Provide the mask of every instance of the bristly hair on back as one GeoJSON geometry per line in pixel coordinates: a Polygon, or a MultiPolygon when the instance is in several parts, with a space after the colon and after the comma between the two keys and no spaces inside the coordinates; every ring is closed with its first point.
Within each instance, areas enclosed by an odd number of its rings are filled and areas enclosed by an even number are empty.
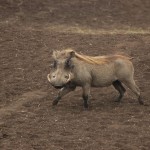
{"type": "Polygon", "coordinates": [[[90,64],[102,64],[110,62],[115,59],[117,58],[128,59],[128,60],[133,59],[127,56],[119,55],[118,54],[116,55],[100,56],[89,56],[77,53],[77,52],[72,49],[64,49],[66,50],[58,51],[54,51],[52,57],[53,55],[53,58],[57,59],[61,58],[65,58],[69,57],[70,53],[73,52],[75,53],[75,57],[80,60],[86,62],[90,64]]]}

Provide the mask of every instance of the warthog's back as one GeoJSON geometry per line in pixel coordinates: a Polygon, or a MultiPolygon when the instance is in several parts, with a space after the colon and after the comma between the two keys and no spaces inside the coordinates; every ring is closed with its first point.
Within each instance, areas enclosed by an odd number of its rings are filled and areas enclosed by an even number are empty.
{"type": "Polygon", "coordinates": [[[123,78],[129,74],[132,74],[133,72],[133,68],[132,64],[129,60],[130,58],[124,56],[118,55],[114,55],[112,56],[100,56],[93,58],[98,61],[96,62],[102,62],[100,63],[92,63],[85,61],[81,61],[80,59],[76,59],[75,57],[74,62],[76,67],[75,72],[76,80],[79,82],[83,82],[80,84],[84,84],[84,82],[89,82],[92,84],[90,85],[95,87],[104,86],[108,86],[112,84],[112,82],[118,79],[122,80],[123,78]]]}

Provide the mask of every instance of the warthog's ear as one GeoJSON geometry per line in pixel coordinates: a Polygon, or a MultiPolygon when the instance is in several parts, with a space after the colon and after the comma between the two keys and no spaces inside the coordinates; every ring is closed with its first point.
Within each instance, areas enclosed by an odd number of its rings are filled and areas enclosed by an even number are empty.
{"type": "Polygon", "coordinates": [[[67,59],[69,62],[71,58],[75,57],[75,53],[76,52],[73,51],[69,52],[69,55],[67,59]]]}
{"type": "Polygon", "coordinates": [[[76,52],[72,51],[71,50],[70,55],[67,59],[65,63],[65,67],[68,68],[73,68],[73,66],[71,62],[71,58],[75,57],[75,53],[76,52]]]}

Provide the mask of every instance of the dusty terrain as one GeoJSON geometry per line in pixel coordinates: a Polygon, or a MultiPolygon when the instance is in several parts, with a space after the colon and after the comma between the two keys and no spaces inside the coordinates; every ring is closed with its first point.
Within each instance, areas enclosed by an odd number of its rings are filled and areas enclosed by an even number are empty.
{"type": "Polygon", "coordinates": [[[124,1],[118,0],[27,0],[0,0],[0,92],[0,149],[3,150],[97,150],[150,150],[150,8],[150,0],[128,0],[124,1]],[[56,107],[52,107],[51,104],[58,91],[54,89],[49,85],[46,77],[50,70],[51,56],[53,50],[60,50],[68,47],[72,48],[79,52],[89,55],[100,55],[118,53],[122,52],[134,57],[133,63],[135,67],[135,78],[137,85],[140,87],[145,106],[140,106],[135,96],[128,90],[123,100],[120,104],[114,102],[118,94],[113,87],[92,89],[92,95],[89,110],[85,111],[83,107],[83,102],[81,96],[81,89],[77,87],[76,91],[64,97],[56,107]]]}

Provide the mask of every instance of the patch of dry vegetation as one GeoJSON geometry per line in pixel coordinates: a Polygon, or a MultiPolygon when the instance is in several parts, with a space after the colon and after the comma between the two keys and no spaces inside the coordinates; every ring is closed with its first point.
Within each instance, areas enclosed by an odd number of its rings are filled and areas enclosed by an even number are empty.
{"type": "Polygon", "coordinates": [[[105,29],[94,29],[81,26],[76,26],[60,25],[50,25],[47,27],[45,28],[49,30],[49,31],[69,33],[75,33],[80,34],[91,35],[89,34],[94,35],[109,34],[115,35],[118,34],[150,34],[150,28],[147,29],[135,28],[128,27],[123,29],[115,29],[117,28],[107,30],[105,29]]]}

